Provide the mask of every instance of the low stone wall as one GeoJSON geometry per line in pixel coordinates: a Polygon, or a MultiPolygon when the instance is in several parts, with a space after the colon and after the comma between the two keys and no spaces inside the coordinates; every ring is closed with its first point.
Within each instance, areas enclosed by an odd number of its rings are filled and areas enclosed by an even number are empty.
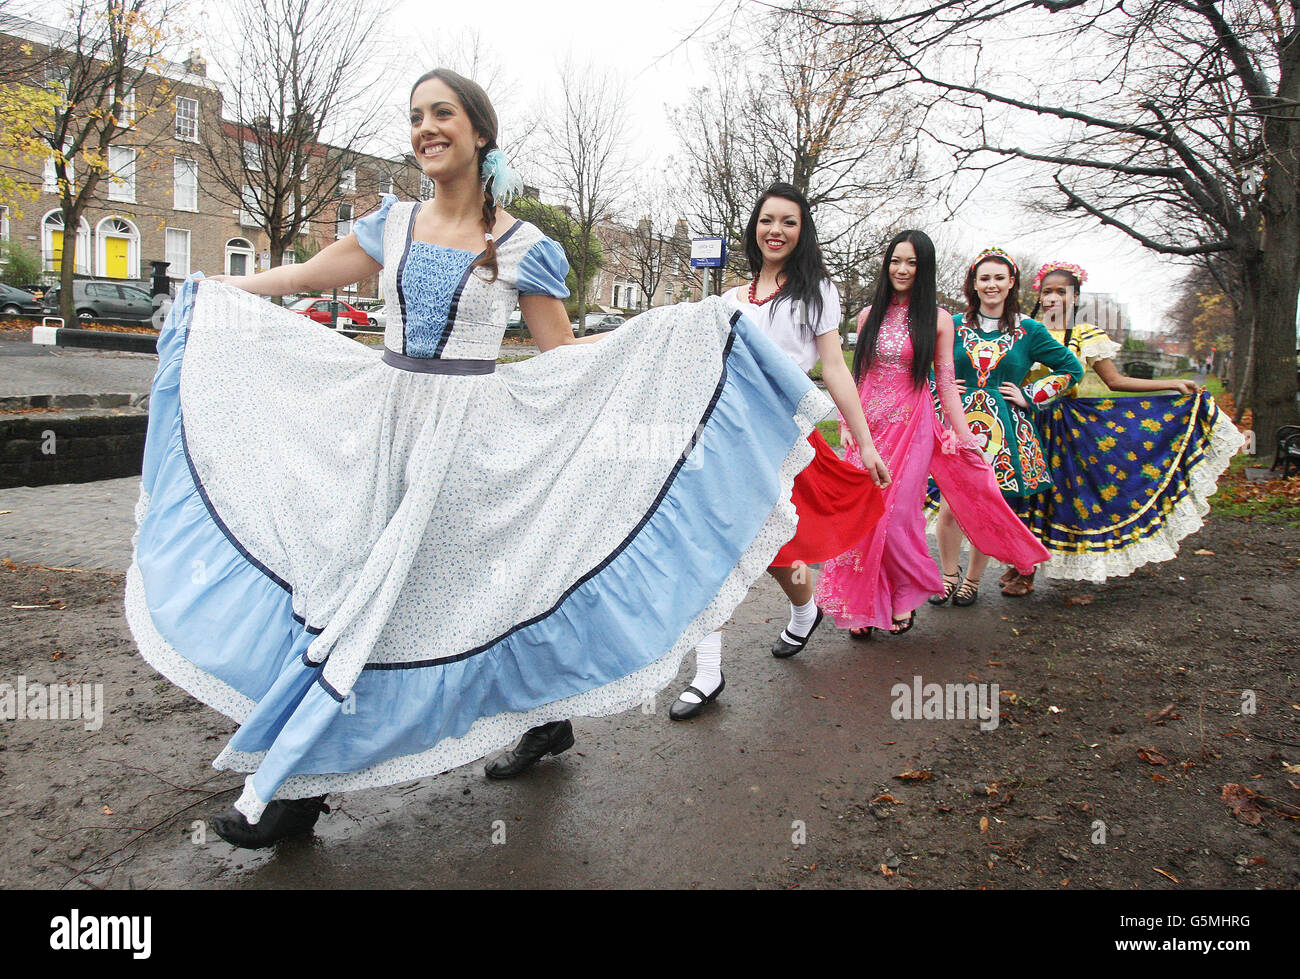
{"type": "Polygon", "coordinates": [[[141,407],[0,415],[0,488],[83,482],[141,474],[148,415],[141,407]]]}

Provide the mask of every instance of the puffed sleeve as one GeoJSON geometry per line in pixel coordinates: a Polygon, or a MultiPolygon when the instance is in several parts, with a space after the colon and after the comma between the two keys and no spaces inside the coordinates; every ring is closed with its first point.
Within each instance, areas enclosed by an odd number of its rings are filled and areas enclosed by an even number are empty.
{"type": "Polygon", "coordinates": [[[830,279],[824,279],[821,284],[821,291],[823,302],[823,310],[820,322],[814,325],[814,335],[822,335],[839,329],[842,313],[842,309],[839,294],[837,289],[830,279]]]}
{"type": "Polygon", "coordinates": [[[1076,341],[1072,341],[1072,346],[1077,346],[1077,351],[1073,350],[1086,367],[1090,367],[1098,361],[1113,358],[1122,349],[1120,344],[1114,341],[1102,330],[1092,324],[1079,324],[1075,326],[1076,341]]]}
{"type": "Polygon", "coordinates": [[[559,299],[567,298],[570,294],[564,282],[569,270],[569,263],[561,246],[551,239],[544,237],[531,246],[520,263],[517,275],[517,292],[522,295],[547,295],[559,299]]]}
{"type": "Polygon", "coordinates": [[[362,249],[377,262],[383,264],[383,233],[388,212],[397,200],[396,195],[386,194],[382,196],[382,203],[379,209],[355,221],[353,225],[353,232],[357,237],[362,249]]]}

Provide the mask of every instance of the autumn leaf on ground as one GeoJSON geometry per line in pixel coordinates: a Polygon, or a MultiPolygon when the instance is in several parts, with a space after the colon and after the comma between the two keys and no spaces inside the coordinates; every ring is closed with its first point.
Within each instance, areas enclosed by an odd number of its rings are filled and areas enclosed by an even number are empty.
{"type": "Polygon", "coordinates": [[[1182,716],[1175,711],[1175,704],[1171,703],[1157,713],[1147,715],[1147,719],[1152,722],[1161,721],[1165,719],[1177,719],[1182,716]]]}
{"type": "Polygon", "coordinates": [[[1066,599],[1067,606],[1084,606],[1092,604],[1095,600],[1095,595],[1088,593],[1075,596],[1071,596],[1066,599]]]}
{"type": "Polygon", "coordinates": [[[1262,820],[1262,816],[1253,798],[1255,794],[1245,786],[1235,783],[1230,783],[1223,786],[1221,794],[1222,800],[1227,803],[1231,812],[1242,822],[1248,825],[1259,825],[1262,820]]]}
{"type": "Polygon", "coordinates": [[[106,815],[113,815],[114,813],[109,806],[105,805],[102,808],[102,812],[106,815]]]}
{"type": "Polygon", "coordinates": [[[874,804],[882,801],[895,804],[902,804],[899,800],[895,799],[890,793],[884,793],[870,800],[871,804],[874,804]]]}
{"type": "Polygon", "coordinates": [[[1159,868],[1153,868],[1153,870],[1175,883],[1180,883],[1180,881],[1173,875],[1159,868]]]}
{"type": "Polygon", "coordinates": [[[1158,750],[1153,747],[1138,748],[1138,757],[1150,764],[1162,766],[1168,764],[1167,758],[1158,750]]]}
{"type": "Polygon", "coordinates": [[[928,769],[923,770],[907,770],[892,776],[896,779],[910,781],[923,781],[933,779],[933,772],[928,769]]]}
{"type": "Polygon", "coordinates": [[[979,830],[981,834],[986,833],[990,825],[988,817],[981,817],[979,823],[979,830]]]}
{"type": "Polygon", "coordinates": [[[895,871],[890,868],[885,864],[879,864],[878,870],[883,877],[891,877],[895,875],[895,871]]]}
{"type": "Polygon", "coordinates": [[[1283,762],[1283,770],[1289,774],[1300,774],[1300,764],[1291,764],[1283,762]]]}
{"type": "Polygon", "coordinates": [[[1194,551],[1193,554],[1197,556],[1215,556],[1215,551],[1203,548],[1194,551]]]}

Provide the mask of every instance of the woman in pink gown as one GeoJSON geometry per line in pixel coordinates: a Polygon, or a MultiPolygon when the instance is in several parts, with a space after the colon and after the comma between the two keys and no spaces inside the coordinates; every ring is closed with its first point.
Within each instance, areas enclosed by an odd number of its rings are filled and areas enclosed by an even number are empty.
{"type": "MultiPolygon", "coordinates": [[[[825,563],[816,594],[817,604],[857,638],[867,638],[875,627],[900,635],[913,627],[916,608],[944,586],[927,544],[923,506],[929,476],[933,474],[964,531],[983,542],[977,546],[1020,568],[1030,568],[1050,556],[1004,501],[994,475],[968,425],[956,385],[953,363],[954,323],[950,314],[936,306],[934,245],[924,232],[912,230],[899,233],[888,246],[872,305],[859,316],[859,337],[853,371],[873,441],[894,479],[884,491],[885,516],[852,549],[825,563]],[[941,429],[928,382],[931,366],[948,430],[941,429]]],[[[849,438],[846,459],[861,468],[858,448],[849,438]]]]}

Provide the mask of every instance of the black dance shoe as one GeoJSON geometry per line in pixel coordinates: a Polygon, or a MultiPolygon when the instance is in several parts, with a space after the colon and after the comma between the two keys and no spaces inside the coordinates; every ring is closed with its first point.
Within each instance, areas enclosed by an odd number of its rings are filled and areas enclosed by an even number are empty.
{"type": "Polygon", "coordinates": [[[813,633],[821,622],[824,616],[823,610],[818,606],[816,618],[807,634],[801,638],[792,636],[784,629],[771,649],[771,654],[777,658],[789,658],[802,651],[806,646],[813,633]]]}
{"type": "Polygon", "coordinates": [[[283,839],[308,833],[312,830],[321,812],[329,812],[330,808],[325,802],[325,796],[292,800],[274,800],[268,803],[258,823],[250,824],[242,813],[233,808],[211,818],[210,822],[217,835],[233,846],[254,849],[269,847],[283,839]]]}
{"type": "Polygon", "coordinates": [[[706,695],[695,686],[688,686],[684,692],[690,692],[701,698],[699,702],[692,703],[679,699],[675,701],[670,709],[669,714],[671,720],[686,720],[697,716],[704,708],[708,704],[714,701],[725,687],[725,677],[720,675],[720,682],[717,688],[711,693],[706,695]]]}
{"type": "Polygon", "coordinates": [[[545,755],[557,755],[573,746],[575,742],[571,721],[566,719],[541,725],[526,731],[515,747],[486,765],[484,771],[489,778],[502,779],[514,777],[526,771],[545,755]]]}

